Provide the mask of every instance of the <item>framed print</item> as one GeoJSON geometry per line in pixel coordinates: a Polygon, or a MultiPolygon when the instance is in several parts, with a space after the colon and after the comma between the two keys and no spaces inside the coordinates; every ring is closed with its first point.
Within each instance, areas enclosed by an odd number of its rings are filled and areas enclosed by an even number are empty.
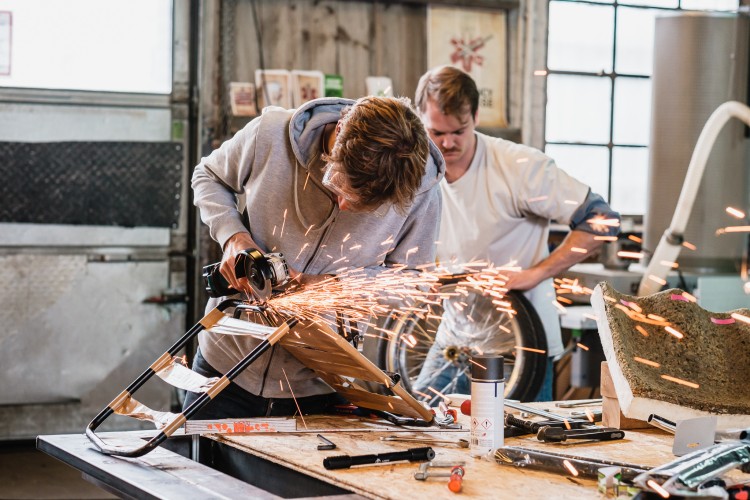
{"type": "Polygon", "coordinates": [[[428,11],[428,64],[430,68],[442,65],[451,65],[461,68],[472,76],[476,82],[480,93],[479,112],[479,122],[481,126],[507,127],[507,27],[506,12],[499,10],[429,6],[428,11]]]}
{"type": "Polygon", "coordinates": [[[256,116],[258,112],[256,101],[255,84],[246,82],[230,82],[230,103],[232,115],[240,117],[249,117],[256,116]]]}
{"type": "Polygon", "coordinates": [[[320,97],[324,97],[324,74],[320,71],[293,70],[291,73],[293,106],[297,107],[306,102],[320,97]]]}
{"type": "Polygon", "coordinates": [[[291,96],[291,76],[288,70],[269,69],[271,70],[256,70],[255,75],[258,106],[261,110],[267,106],[279,106],[287,109],[292,107],[291,96]]]}

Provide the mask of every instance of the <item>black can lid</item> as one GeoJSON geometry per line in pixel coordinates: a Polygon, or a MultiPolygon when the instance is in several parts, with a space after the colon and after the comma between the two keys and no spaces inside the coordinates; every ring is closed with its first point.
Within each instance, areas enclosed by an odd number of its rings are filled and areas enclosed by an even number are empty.
{"type": "Polygon", "coordinates": [[[471,376],[472,380],[483,381],[504,381],[504,360],[502,356],[498,355],[473,355],[471,359],[471,376]]]}

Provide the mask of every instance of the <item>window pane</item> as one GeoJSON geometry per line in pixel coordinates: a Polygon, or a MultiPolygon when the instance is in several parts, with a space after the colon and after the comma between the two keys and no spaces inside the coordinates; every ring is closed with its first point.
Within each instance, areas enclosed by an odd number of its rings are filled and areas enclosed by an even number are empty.
{"type": "Polygon", "coordinates": [[[163,0],[4,0],[0,5],[0,10],[12,11],[11,75],[0,77],[0,86],[34,88],[65,89],[170,94],[172,81],[172,0],[163,0]]]}
{"type": "Polygon", "coordinates": [[[547,155],[554,159],[558,166],[580,181],[590,186],[592,190],[606,199],[608,191],[609,172],[608,165],[609,159],[607,147],[599,146],[562,145],[548,144],[544,150],[547,155]]]}
{"type": "Polygon", "coordinates": [[[651,92],[651,80],[644,78],[617,77],[615,81],[614,110],[614,127],[613,142],[619,144],[648,145],[650,136],[651,92]]]}
{"type": "Polygon", "coordinates": [[[647,195],[648,161],[648,148],[613,147],[612,192],[611,207],[622,214],[633,215],[641,215],[645,213],[647,195]]]}
{"type": "Polygon", "coordinates": [[[618,5],[622,6],[624,4],[630,5],[649,6],[671,8],[678,8],[678,0],[626,0],[622,2],[618,2],[618,5]]]}
{"type": "Polygon", "coordinates": [[[547,83],[546,132],[546,140],[554,142],[580,142],[605,144],[609,142],[611,98],[611,80],[607,77],[567,75],[557,75],[553,74],[548,76],[547,83]]]}
{"type": "Polygon", "coordinates": [[[612,59],[614,24],[614,7],[565,2],[551,1],[549,10],[548,66],[550,69],[592,72],[612,72],[612,59]]]}
{"type": "Polygon", "coordinates": [[[654,21],[657,11],[646,9],[637,9],[621,7],[618,10],[618,18],[616,48],[616,71],[620,73],[646,75],[652,75],[654,32],[654,21]]]}
{"type": "Polygon", "coordinates": [[[683,9],[694,10],[714,10],[727,11],[736,10],[740,3],[736,0],[682,0],[681,6],[683,9]]]}

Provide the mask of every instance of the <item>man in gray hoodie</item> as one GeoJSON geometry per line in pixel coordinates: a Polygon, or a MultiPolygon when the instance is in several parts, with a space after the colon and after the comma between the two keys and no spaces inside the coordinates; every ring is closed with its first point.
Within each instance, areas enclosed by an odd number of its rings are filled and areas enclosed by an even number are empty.
{"type": "MultiPolygon", "coordinates": [[[[236,290],[247,290],[247,283],[234,275],[234,261],[239,252],[248,249],[284,253],[293,279],[302,286],[324,279],[342,268],[364,268],[368,274],[375,274],[389,266],[405,265],[410,268],[434,262],[434,248],[439,222],[441,199],[438,184],[444,174],[444,161],[406,98],[365,97],[355,101],[338,98],[316,99],[295,110],[270,107],[195,167],[192,182],[196,205],[212,236],[224,249],[220,272],[236,290]]],[[[197,419],[291,415],[297,408],[287,388],[287,380],[303,412],[319,412],[339,400],[330,387],[277,344],[252,364],[197,415],[197,419]]],[[[220,376],[228,371],[260,342],[253,338],[201,332],[193,370],[205,376],[220,376]]],[[[188,393],[186,408],[198,395],[188,393]]],[[[219,301],[210,300],[209,310],[219,301]]]]}

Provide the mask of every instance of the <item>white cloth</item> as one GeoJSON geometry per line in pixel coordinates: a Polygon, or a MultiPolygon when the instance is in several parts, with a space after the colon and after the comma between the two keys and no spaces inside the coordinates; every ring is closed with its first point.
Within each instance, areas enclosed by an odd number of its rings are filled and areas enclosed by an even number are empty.
{"type": "MultiPolygon", "coordinates": [[[[443,179],[440,184],[443,197],[442,214],[437,253],[440,264],[455,270],[460,264],[475,260],[485,260],[497,266],[510,265],[528,268],[547,258],[549,251],[547,246],[550,221],[567,224],[574,213],[586,198],[589,188],[557,167],[552,159],[535,149],[475,132],[477,139],[476,151],[470,167],[462,177],[451,183],[443,179]]],[[[563,351],[558,314],[554,305],[555,293],[550,278],[524,294],[535,308],[545,328],[548,346],[548,356],[556,356],[563,351]]]]}

